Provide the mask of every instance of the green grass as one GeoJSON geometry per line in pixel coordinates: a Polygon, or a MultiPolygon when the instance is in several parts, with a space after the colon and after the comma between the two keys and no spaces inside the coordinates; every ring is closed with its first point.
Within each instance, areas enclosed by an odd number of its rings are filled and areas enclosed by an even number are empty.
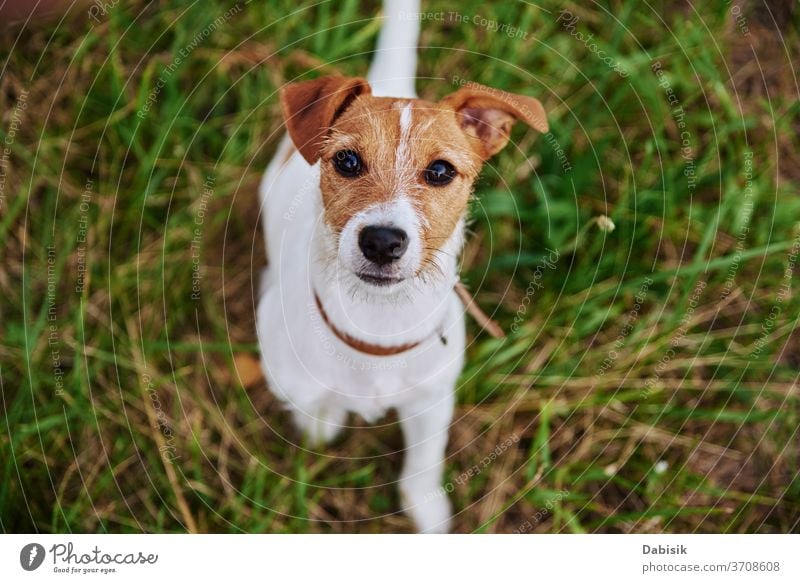
{"type": "MultiPolygon", "coordinates": [[[[579,18],[572,35],[558,19],[561,2],[487,4],[466,0],[457,10],[518,26],[528,38],[510,38],[470,22],[423,22],[418,89],[424,98],[436,99],[454,90],[453,75],[540,98],[549,114],[551,137],[515,127],[512,144],[487,165],[477,186],[473,228],[464,256],[464,275],[484,309],[512,332],[506,340],[490,339],[472,324],[447,463],[458,532],[796,532],[800,521],[798,268],[785,272],[800,231],[797,142],[800,108],[790,66],[800,45],[796,29],[786,32],[781,46],[750,17],[750,31],[763,39],[756,54],[722,1],[689,5],[618,0],[590,8],[566,5],[579,18]],[[629,75],[617,75],[576,34],[587,36],[629,75]],[[686,114],[680,129],[664,88],[669,86],[686,114]],[[511,437],[514,443],[486,467],[480,460],[511,437]],[[690,133],[690,163],[681,153],[681,130],[690,133]],[[526,309],[518,311],[531,281],[538,281],[526,309]],[[554,267],[540,268],[550,249],[559,252],[554,267]],[[614,220],[611,233],[595,224],[601,214],[614,220]],[[476,464],[481,471],[469,480],[455,480],[476,464]],[[659,61],[665,81],[652,70],[659,61]]],[[[323,73],[364,74],[379,25],[376,6],[349,1],[316,5],[284,1],[247,4],[219,25],[167,74],[163,71],[229,4],[205,2],[120,3],[95,22],[80,10],[61,23],[9,28],[0,34],[2,144],[9,147],[0,208],[0,376],[2,395],[0,526],[6,532],[377,532],[410,530],[394,485],[402,458],[402,439],[393,415],[375,427],[361,425],[321,452],[303,449],[289,421],[252,370],[257,351],[252,299],[264,261],[255,188],[283,130],[276,92],[286,82],[323,73]],[[191,299],[194,231],[199,215],[200,300],[191,299]],[[146,114],[139,117],[161,75],[164,81],[146,114]],[[28,91],[27,104],[13,124],[20,92],[28,91]],[[203,209],[203,188],[213,176],[213,194],[203,209]],[[56,349],[63,379],[53,374],[56,349]],[[81,261],[87,270],[78,292],[81,261]]],[[[435,0],[425,10],[456,10],[435,0]]]]}

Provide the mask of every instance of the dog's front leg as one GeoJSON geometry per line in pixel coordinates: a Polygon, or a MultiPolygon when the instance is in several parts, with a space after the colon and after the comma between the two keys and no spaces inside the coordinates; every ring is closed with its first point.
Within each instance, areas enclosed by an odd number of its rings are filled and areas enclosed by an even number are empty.
{"type": "Polygon", "coordinates": [[[451,389],[446,394],[436,393],[435,398],[421,399],[398,409],[406,444],[405,458],[399,486],[405,512],[410,515],[419,531],[427,533],[445,533],[449,531],[451,512],[451,506],[446,490],[442,485],[445,450],[448,438],[448,431],[453,412],[454,396],[451,389]]]}
{"type": "Polygon", "coordinates": [[[348,413],[342,408],[334,406],[321,404],[305,410],[292,408],[292,414],[295,424],[312,446],[322,446],[336,438],[345,424],[348,413]]]}

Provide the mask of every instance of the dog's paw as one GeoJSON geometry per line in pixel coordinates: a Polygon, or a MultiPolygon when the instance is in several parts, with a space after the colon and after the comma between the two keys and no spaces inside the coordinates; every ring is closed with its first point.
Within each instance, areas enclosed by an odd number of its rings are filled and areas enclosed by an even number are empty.
{"type": "Polygon", "coordinates": [[[312,445],[317,446],[326,444],[335,439],[342,429],[346,420],[346,411],[338,410],[333,410],[321,409],[313,413],[309,413],[297,410],[293,411],[293,419],[295,424],[303,434],[305,439],[312,445]]]}
{"type": "Polygon", "coordinates": [[[451,505],[448,495],[442,487],[427,487],[413,479],[401,479],[400,486],[400,493],[404,512],[412,518],[418,532],[430,534],[443,534],[449,532],[451,523],[451,505]]]}

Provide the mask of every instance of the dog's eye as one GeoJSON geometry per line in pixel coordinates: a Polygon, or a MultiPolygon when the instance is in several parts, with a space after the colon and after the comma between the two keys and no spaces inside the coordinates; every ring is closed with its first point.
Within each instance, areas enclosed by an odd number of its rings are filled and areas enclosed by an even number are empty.
{"type": "Polygon", "coordinates": [[[363,169],[363,165],[361,159],[357,153],[352,150],[344,150],[336,152],[334,156],[333,161],[334,167],[340,175],[350,178],[360,175],[363,169]]]}
{"type": "Polygon", "coordinates": [[[424,170],[424,177],[427,183],[433,186],[442,186],[451,182],[456,175],[456,171],[452,164],[444,160],[435,160],[424,170]]]}

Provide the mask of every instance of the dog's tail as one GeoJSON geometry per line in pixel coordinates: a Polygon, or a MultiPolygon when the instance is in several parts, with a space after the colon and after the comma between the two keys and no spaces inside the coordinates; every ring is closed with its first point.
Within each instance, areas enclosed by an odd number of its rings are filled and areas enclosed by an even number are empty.
{"type": "Polygon", "coordinates": [[[368,76],[373,95],[412,98],[416,97],[415,85],[417,61],[417,48],[420,26],[420,0],[383,0],[383,23],[368,76]]]}

